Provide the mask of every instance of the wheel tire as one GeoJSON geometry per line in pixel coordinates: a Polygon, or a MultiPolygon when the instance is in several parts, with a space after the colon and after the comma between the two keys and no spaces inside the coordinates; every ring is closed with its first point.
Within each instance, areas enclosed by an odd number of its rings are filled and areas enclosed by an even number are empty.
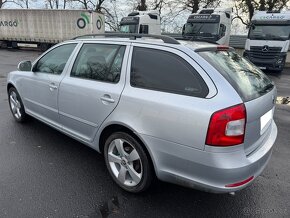
{"type": "Polygon", "coordinates": [[[8,100],[11,112],[14,118],[17,122],[23,122],[27,120],[27,115],[25,112],[24,106],[21,99],[19,94],[15,88],[13,87],[11,87],[8,92],[8,100]]]}
{"type": "Polygon", "coordinates": [[[135,138],[128,134],[123,132],[117,132],[109,136],[105,143],[104,152],[105,160],[107,168],[111,176],[116,183],[123,189],[129,192],[136,193],[142,192],[146,190],[151,185],[153,178],[153,173],[151,161],[144,150],[142,146],[135,138]],[[120,148],[122,148],[123,152],[119,152],[120,148]],[[122,171],[124,173],[119,173],[122,171]]]}
{"type": "Polygon", "coordinates": [[[38,46],[39,49],[43,52],[44,52],[50,48],[50,45],[47,43],[40,43],[38,46]]]}

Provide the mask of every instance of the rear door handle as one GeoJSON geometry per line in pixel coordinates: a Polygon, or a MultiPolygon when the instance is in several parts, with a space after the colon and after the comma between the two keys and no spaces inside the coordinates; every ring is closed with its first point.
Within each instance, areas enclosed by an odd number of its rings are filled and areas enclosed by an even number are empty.
{"type": "Polygon", "coordinates": [[[50,83],[49,86],[50,90],[52,91],[57,89],[58,87],[54,84],[56,83],[50,83]]]}
{"type": "Polygon", "coordinates": [[[116,100],[112,99],[110,95],[105,95],[100,98],[103,102],[114,103],[115,101],[116,100]]]}

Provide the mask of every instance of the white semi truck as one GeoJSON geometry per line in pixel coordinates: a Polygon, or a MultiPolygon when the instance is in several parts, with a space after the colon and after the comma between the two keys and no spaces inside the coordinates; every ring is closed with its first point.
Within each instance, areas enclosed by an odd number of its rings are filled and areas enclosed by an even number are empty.
{"type": "Polygon", "coordinates": [[[161,31],[160,16],[158,11],[136,11],[131,13],[126,17],[122,18],[122,19],[120,23],[120,32],[127,33],[131,33],[150,34],[161,35],[161,31]]]}
{"type": "Polygon", "coordinates": [[[215,42],[224,45],[228,45],[229,43],[231,29],[232,17],[232,8],[204,8],[195,13],[191,14],[188,19],[182,30],[182,34],[184,38],[191,38],[196,40],[200,39],[215,42]]]}
{"type": "Polygon", "coordinates": [[[285,64],[287,53],[289,48],[290,28],[290,11],[273,11],[256,11],[253,16],[251,22],[245,46],[244,56],[252,62],[262,69],[280,72],[283,70],[285,64]]]}
{"type": "Polygon", "coordinates": [[[2,41],[2,45],[12,47],[17,47],[18,43],[33,43],[38,45],[44,51],[52,45],[68,39],[70,39],[80,35],[89,34],[104,34],[105,30],[104,25],[104,15],[99,13],[87,10],[50,10],[28,9],[0,9],[0,41],[2,41]]]}

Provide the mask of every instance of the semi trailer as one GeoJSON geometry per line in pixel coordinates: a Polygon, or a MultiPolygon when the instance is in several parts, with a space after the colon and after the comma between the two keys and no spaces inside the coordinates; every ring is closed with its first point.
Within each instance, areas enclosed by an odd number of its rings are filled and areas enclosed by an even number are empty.
{"type": "Polygon", "coordinates": [[[21,43],[30,43],[35,44],[43,50],[47,49],[52,45],[77,36],[87,34],[102,34],[105,32],[104,23],[104,16],[103,14],[88,10],[64,10],[32,9],[0,9],[0,41],[2,42],[2,46],[17,47],[21,43]]]}

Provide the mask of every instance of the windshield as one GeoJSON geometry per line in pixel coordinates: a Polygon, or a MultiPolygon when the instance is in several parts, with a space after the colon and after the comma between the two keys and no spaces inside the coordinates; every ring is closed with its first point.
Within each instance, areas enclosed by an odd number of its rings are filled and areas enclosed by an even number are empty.
{"type": "Polygon", "coordinates": [[[249,39],[264,40],[285,40],[289,39],[290,29],[290,25],[260,25],[256,24],[251,26],[249,32],[249,39]]]}
{"type": "Polygon", "coordinates": [[[126,25],[121,25],[120,28],[120,32],[127,33],[138,33],[138,25],[136,24],[124,24],[126,25]]]}
{"type": "Polygon", "coordinates": [[[219,23],[197,23],[193,22],[195,23],[186,23],[185,26],[184,34],[187,35],[200,35],[204,34],[217,35],[218,33],[219,23]]]}
{"type": "Polygon", "coordinates": [[[198,53],[221,73],[235,89],[239,94],[244,101],[249,101],[259,97],[271,90],[274,86],[269,78],[258,68],[236,53],[232,51],[204,51],[198,53]]]}

